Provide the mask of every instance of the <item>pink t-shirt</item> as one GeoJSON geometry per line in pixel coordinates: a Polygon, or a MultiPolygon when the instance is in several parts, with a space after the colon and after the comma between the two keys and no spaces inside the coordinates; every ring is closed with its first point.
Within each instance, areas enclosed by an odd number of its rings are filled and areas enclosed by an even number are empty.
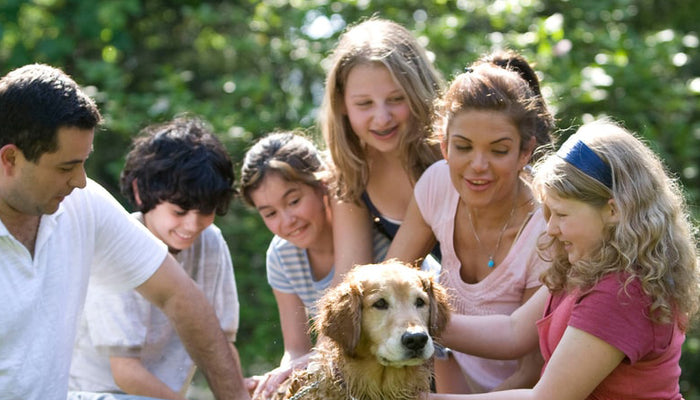
{"type": "Polygon", "coordinates": [[[654,324],[648,317],[651,299],[642,292],[640,280],[635,279],[623,290],[623,281],[620,274],[610,274],[602,279],[594,288],[582,295],[579,291],[549,296],[544,317],[537,323],[540,340],[540,349],[547,364],[563,335],[567,326],[571,326],[596,336],[623,352],[626,357],[601,383],[588,397],[589,400],[650,399],[662,399],[677,400],[682,399],[679,387],[680,368],[679,361],[685,334],[676,324],[654,324]]]}
{"type": "MultiPolygon", "coordinates": [[[[481,281],[473,284],[466,283],[461,279],[460,272],[461,265],[454,248],[454,226],[459,196],[450,179],[448,165],[443,159],[435,163],[425,171],[415,186],[414,195],[423,218],[431,227],[436,238],[440,243],[442,253],[440,282],[445,285],[450,293],[453,308],[458,314],[473,315],[510,314],[522,304],[522,294],[527,289],[540,286],[539,275],[549,264],[540,259],[536,251],[536,243],[540,234],[545,231],[546,226],[541,209],[537,208],[519,234],[505,258],[488,276],[481,281]]],[[[496,387],[516,370],[517,361],[509,360],[490,360],[455,352],[455,356],[461,367],[473,392],[481,392],[488,391],[496,387]]]]}

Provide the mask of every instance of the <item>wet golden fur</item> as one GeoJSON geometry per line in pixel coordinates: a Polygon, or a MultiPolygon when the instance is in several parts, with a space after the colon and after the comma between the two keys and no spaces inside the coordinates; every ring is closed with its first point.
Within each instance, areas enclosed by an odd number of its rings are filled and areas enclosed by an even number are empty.
{"type": "Polygon", "coordinates": [[[384,263],[359,266],[350,271],[341,284],[329,290],[319,302],[319,314],[314,326],[319,334],[317,353],[306,369],[295,373],[288,382],[288,389],[283,398],[331,400],[335,399],[380,400],[416,399],[421,394],[429,391],[434,344],[432,338],[444,329],[450,313],[445,289],[439,285],[431,274],[392,260],[384,263]]]}

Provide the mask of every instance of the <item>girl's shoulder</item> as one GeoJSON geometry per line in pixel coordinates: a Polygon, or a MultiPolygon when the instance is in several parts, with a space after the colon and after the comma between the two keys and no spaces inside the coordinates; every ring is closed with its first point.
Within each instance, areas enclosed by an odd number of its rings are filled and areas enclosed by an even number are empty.
{"type": "Polygon", "coordinates": [[[292,259],[296,260],[300,258],[305,258],[305,249],[300,248],[295,245],[289,241],[280,237],[275,235],[269,243],[267,251],[268,257],[275,256],[281,259],[292,259]]]}
{"type": "Polygon", "coordinates": [[[616,306],[629,307],[633,307],[641,309],[648,309],[652,302],[651,297],[644,292],[641,280],[637,277],[625,271],[618,271],[609,273],[601,277],[590,289],[581,291],[581,298],[590,297],[615,304],[616,306]]]}

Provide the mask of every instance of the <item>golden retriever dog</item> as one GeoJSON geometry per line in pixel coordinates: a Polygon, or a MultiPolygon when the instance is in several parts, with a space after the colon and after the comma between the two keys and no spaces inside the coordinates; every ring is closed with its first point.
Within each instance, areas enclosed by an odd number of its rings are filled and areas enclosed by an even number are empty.
{"type": "Polygon", "coordinates": [[[369,400],[416,399],[429,391],[434,349],[433,337],[441,332],[448,321],[450,313],[446,290],[437,283],[432,274],[393,260],[382,263],[357,266],[348,273],[342,283],[328,291],[318,302],[319,314],[313,326],[319,335],[316,353],[305,370],[295,372],[287,382],[287,390],[281,398],[297,400],[322,399],[326,400],[343,399],[369,400]]]}

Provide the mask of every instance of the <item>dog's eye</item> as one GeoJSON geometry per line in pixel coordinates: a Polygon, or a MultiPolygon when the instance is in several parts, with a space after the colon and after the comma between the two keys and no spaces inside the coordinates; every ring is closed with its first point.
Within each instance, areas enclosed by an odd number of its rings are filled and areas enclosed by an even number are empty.
{"type": "Polygon", "coordinates": [[[420,308],[426,305],[425,301],[421,298],[417,298],[415,304],[416,307],[419,308],[420,308]]]}
{"type": "Polygon", "coordinates": [[[382,310],[388,309],[389,305],[387,301],[383,298],[376,301],[376,302],[372,304],[372,307],[382,310]]]}

